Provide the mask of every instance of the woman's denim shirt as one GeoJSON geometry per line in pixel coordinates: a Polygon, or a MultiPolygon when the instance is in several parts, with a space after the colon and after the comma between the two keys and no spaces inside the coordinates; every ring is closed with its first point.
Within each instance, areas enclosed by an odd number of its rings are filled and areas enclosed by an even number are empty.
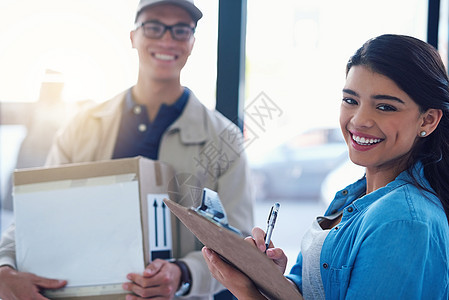
{"type": "MultiPolygon", "coordinates": [[[[448,222],[440,201],[435,195],[417,187],[408,172],[404,171],[396,179],[385,186],[367,195],[357,199],[366,189],[366,178],[361,179],[338,192],[325,214],[328,215],[343,210],[342,222],[332,230],[325,240],[320,257],[321,273],[326,299],[449,299],[449,229],[448,222]]],[[[300,252],[297,261],[288,276],[301,290],[302,280],[302,256],[300,252]]],[[[420,184],[426,188],[432,190],[424,175],[422,164],[418,162],[411,170],[420,184]]]]}

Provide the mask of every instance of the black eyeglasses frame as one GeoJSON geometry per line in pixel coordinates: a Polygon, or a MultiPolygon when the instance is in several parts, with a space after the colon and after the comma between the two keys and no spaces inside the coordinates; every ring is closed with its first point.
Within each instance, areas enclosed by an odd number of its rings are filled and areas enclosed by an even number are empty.
{"type": "Polygon", "coordinates": [[[148,21],[142,22],[142,23],[136,26],[136,30],[140,28],[142,28],[144,36],[151,39],[158,39],[162,38],[165,34],[167,30],[170,31],[170,34],[173,40],[180,41],[187,41],[194,35],[196,27],[192,27],[187,24],[183,23],[179,23],[172,25],[167,25],[158,21],[150,20],[148,21]],[[145,29],[145,25],[147,25],[148,24],[153,24],[164,27],[163,28],[163,30],[160,35],[156,37],[147,35],[145,29]],[[177,28],[181,27],[186,29],[188,28],[191,32],[191,34],[186,38],[177,38],[175,34],[173,29],[179,27],[177,28]]]}

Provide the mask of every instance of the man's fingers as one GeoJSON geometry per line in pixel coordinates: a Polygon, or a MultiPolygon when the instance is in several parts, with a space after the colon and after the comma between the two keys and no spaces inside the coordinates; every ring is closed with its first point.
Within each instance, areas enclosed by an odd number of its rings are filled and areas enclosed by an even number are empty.
{"type": "Polygon", "coordinates": [[[56,289],[64,287],[67,283],[67,281],[66,280],[62,280],[47,278],[38,276],[32,273],[28,274],[33,283],[42,288],[49,289],[56,289]]]}
{"type": "Polygon", "coordinates": [[[149,277],[153,276],[158,273],[161,269],[167,262],[163,260],[159,259],[156,259],[153,261],[148,265],[147,266],[144,271],[143,274],[145,277],[149,277]]]}
{"type": "MultiPolygon", "coordinates": [[[[128,279],[132,282],[137,284],[137,285],[145,288],[149,287],[149,283],[147,282],[143,276],[135,273],[130,273],[132,274],[128,274],[127,279],[128,279]]],[[[134,289],[133,292],[135,292],[134,289]]]]}

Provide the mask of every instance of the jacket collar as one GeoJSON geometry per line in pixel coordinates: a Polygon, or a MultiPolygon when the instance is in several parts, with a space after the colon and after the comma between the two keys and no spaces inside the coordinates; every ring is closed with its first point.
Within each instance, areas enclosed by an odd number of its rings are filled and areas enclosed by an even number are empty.
{"type": "Polygon", "coordinates": [[[193,93],[191,91],[188,101],[185,106],[184,110],[181,115],[168,129],[168,133],[170,134],[178,131],[180,135],[181,141],[185,144],[194,144],[203,143],[208,140],[207,115],[206,108],[202,105],[193,93]]]}
{"type": "MultiPolygon", "coordinates": [[[[208,131],[207,112],[205,107],[199,101],[192,91],[191,92],[184,109],[180,116],[167,130],[167,134],[172,134],[176,132],[179,132],[181,140],[184,144],[197,144],[206,142],[208,138],[208,131]]],[[[113,98],[101,104],[93,111],[92,115],[103,120],[114,118],[120,120],[121,116],[122,106],[124,103],[126,96],[127,90],[122,92],[113,98]]]]}
{"type": "Polygon", "coordinates": [[[121,112],[123,103],[125,101],[125,97],[127,92],[127,90],[125,90],[107,101],[104,102],[96,106],[92,112],[93,117],[102,119],[103,118],[108,118],[112,117],[116,118],[121,116],[121,112]]]}

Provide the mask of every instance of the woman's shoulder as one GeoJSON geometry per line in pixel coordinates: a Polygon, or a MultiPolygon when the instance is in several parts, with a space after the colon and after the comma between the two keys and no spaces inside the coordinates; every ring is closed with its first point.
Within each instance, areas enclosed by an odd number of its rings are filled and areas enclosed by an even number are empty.
{"type": "Polygon", "coordinates": [[[383,224],[390,222],[416,222],[430,224],[434,223],[445,228],[449,233],[449,228],[445,212],[440,201],[436,195],[429,191],[423,189],[411,183],[404,183],[389,190],[378,198],[372,204],[367,207],[365,214],[367,218],[374,220],[383,224]]]}

